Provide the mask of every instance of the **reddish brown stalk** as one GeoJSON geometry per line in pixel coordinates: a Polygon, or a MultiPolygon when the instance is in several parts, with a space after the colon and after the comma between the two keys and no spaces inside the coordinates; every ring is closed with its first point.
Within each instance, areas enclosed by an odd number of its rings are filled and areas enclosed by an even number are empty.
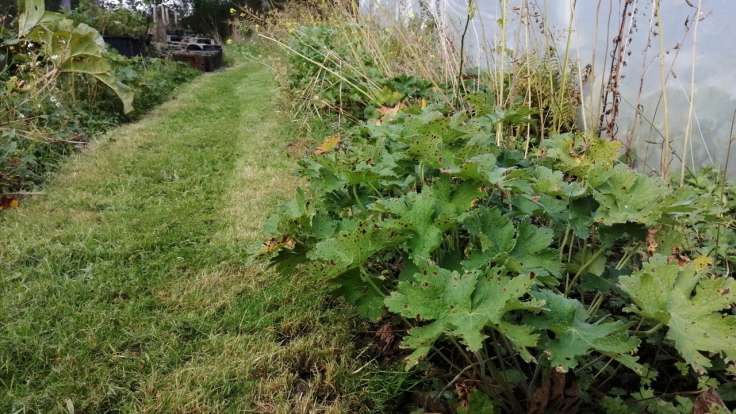
{"type": "Polygon", "coordinates": [[[599,129],[605,131],[607,136],[612,139],[615,139],[616,127],[616,123],[620,109],[620,81],[623,67],[625,66],[625,53],[630,37],[626,29],[628,22],[634,18],[631,10],[636,0],[624,0],[618,33],[614,40],[614,49],[612,53],[612,59],[609,71],[609,75],[602,102],[603,108],[601,115],[599,129]]]}

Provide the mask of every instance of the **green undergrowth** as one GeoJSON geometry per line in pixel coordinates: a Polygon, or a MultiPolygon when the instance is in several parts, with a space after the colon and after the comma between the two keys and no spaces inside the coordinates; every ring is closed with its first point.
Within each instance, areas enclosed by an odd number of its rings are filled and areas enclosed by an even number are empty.
{"type": "Polygon", "coordinates": [[[406,383],[406,373],[384,371],[365,352],[352,333],[363,329],[344,306],[326,303],[326,290],[306,275],[297,279],[281,276],[249,259],[245,247],[265,237],[260,229],[266,212],[296,185],[286,147],[293,132],[277,110],[272,74],[263,65],[243,62],[230,69],[198,78],[175,98],[136,123],[111,131],[106,139],[69,161],[47,187],[47,193],[0,217],[1,294],[0,299],[0,412],[264,412],[287,413],[388,411],[385,404],[406,383]]]}
{"type": "Polygon", "coordinates": [[[0,193],[12,193],[35,190],[45,182],[67,156],[77,151],[108,130],[118,125],[136,120],[170,97],[177,87],[190,81],[197,76],[198,72],[181,63],[154,58],[128,58],[110,55],[116,75],[130,87],[135,95],[134,100],[135,112],[124,116],[114,95],[94,82],[83,79],[63,80],[46,97],[20,91],[27,80],[22,75],[5,77],[0,73],[0,84],[5,84],[5,90],[0,95],[5,100],[3,110],[7,110],[0,132],[0,193]]]}
{"type": "MultiPolygon", "coordinates": [[[[564,132],[543,138],[537,134],[544,120],[513,96],[508,101],[520,103],[502,110],[482,94],[494,91],[469,79],[466,94],[449,96],[413,77],[383,78],[377,69],[354,76],[345,50],[314,34],[330,33],[327,28],[293,30],[287,88],[294,97],[318,95],[305,105],[323,102],[316,114],[351,115],[300,163],[300,174],[308,183],[273,215],[265,228],[270,237],[259,250],[283,273],[299,280],[306,273],[354,306],[363,317],[390,332],[388,343],[400,343],[407,368],[423,381],[414,394],[431,396],[402,408],[419,412],[520,413],[567,412],[650,413],[730,412],[733,408],[736,349],[736,283],[730,274],[736,262],[735,193],[718,172],[704,170],[681,187],[633,170],[621,162],[621,144],[578,132],[570,123],[564,132]],[[370,85],[381,85],[376,93],[365,93],[370,85]],[[519,131],[530,131],[530,137],[521,141],[519,131]]],[[[370,67],[370,57],[353,50],[362,63],[370,67]]]]}
{"type": "MultiPolygon", "coordinates": [[[[199,72],[183,63],[154,58],[125,58],[108,48],[100,34],[94,28],[57,13],[45,11],[43,0],[29,0],[24,3],[25,12],[17,18],[17,30],[0,32],[0,207],[17,205],[20,197],[28,192],[36,192],[65,157],[83,147],[101,133],[116,126],[136,119],[167,99],[178,86],[192,80],[199,72]]],[[[120,25],[130,24],[117,19],[120,25]]]]}

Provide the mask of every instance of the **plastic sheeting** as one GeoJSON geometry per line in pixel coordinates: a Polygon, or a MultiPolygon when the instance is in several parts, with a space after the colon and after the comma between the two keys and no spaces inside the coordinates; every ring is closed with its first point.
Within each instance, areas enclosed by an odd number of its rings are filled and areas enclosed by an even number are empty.
{"type": "MultiPolygon", "coordinates": [[[[640,103],[644,115],[636,130],[636,147],[640,157],[653,169],[658,163],[659,145],[645,143],[660,142],[663,123],[661,103],[662,91],[659,74],[659,36],[663,35],[666,50],[665,60],[668,71],[668,98],[674,152],[680,154],[688,116],[694,18],[698,0],[662,0],[662,28],[652,25],[652,0],[634,0],[629,9],[635,11],[630,43],[621,81],[622,98],[618,137],[623,139],[630,129],[641,81],[643,85],[640,103]],[[646,48],[651,28],[658,33],[651,39],[651,48],[646,48]]],[[[726,159],[732,117],[736,107],[736,0],[703,0],[697,34],[695,81],[696,92],[688,164],[723,166],[726,159]]],[[[546,28],[554,33],[561,51],[567,41],[567,30],[575,3],[571,49],[573,59],[579,55],[581,67],[594,63],[597,82],[601,81],[603,63],[619,28],[624,0],[529,0],[530,7],[545,17],[546,28]]],[[[477,10],[465,43],[471,59],[481,67],[499,34],[500,0],[474,0],[477,10]]],[[[419,0],[361,0],[362,12],[381,14],[387,21],[413,18],[419,15],[419,0]]],[[[431,11],[439,16],[450,32],[459,37],[467,15],[468,0],[422,0],[431,11]]],[[[519,41],[522,0],[507,0],[507,44],[512,50],[519,41]]],[[[584,88],[588,101],[594,102],[600,94],[600,83],[584,88]]],[[[731,154],[730,176],[736,173],[735,156],[731,154]]],[[[676,158],[672,168],[678,168],[676,158]]]]}

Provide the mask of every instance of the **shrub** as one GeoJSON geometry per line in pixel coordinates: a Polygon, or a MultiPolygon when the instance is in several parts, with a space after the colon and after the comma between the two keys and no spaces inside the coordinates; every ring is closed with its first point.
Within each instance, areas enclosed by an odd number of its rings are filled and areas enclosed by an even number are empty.
{"type": "Polygon", "coordinates": [[[109,8],[101,7],[95,0],[82,0],[79,4],[69,15],[75,21],[84,23],[96,29],[105,36],[109,36],[139,38],[144,38],[147,34],[150,22],[147,16],[140,12],[123,7],[115,8],[109,8]]]}
{"type": "Polygon", "coordinates": [[[113,58],[116,76],[128,85],[135,91],[134,106],[138,114],[145,113],[165,100],[177,86],[190,81],[199,74],[197,70],[184,63],[164,59],[139,57],[127,58],[117,56],[113,58]]]}

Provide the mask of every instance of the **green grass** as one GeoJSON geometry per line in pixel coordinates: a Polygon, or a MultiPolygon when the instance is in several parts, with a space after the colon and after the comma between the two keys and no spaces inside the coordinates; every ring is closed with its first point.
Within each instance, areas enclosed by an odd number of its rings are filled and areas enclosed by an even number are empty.
{"type": "Polygon", "coordinates": [[[286,147],[291,138],[287,120],[277,110],[276,89],[268,68],[247,62],[219,73],[201,76],[170,101],[139,122],[113,131],[107,139],[68,162],[42,195],[0,218],[0,412],[338,412],[385,411],[383,404],[402,388],[405,375],[379,371],[377,364],[357,355],[362,351],[350,335],[354,322],[348,309],[325,302],[325,292],[307,278],[286,279],[249,260],[247,249],[262,238],[260,228],[267,213],[296,187],[286,147]]]}

